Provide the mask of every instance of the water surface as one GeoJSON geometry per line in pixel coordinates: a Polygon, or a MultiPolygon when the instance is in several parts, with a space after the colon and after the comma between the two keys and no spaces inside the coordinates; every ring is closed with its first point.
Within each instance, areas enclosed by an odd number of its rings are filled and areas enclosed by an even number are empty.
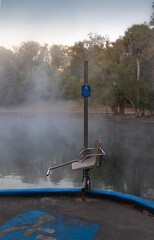
{"type": "MultiPolygon", "coordinates": [[[[61,113],[37,114],[23,113],[21,114],[0,114],[0,124],[1,128],[0,135],[0,189],[34,188],[63,187],[81,187],[82,172],[78,171],[73,172],[70,166],[54,170],[48,178],[46,174],[48,167],[68,161],[79,158],[78,154],[83,146],[83,114],[59,114],[61,113]]],[[[154,168],[154,150],[153,146],[154,140],[154,136],[153,131],[154,123],[150,122],[121,120],[113,120],[105,119],[100,115],[92,115],[89,115],[89,147],[93,147],[95,142],[96,138],[100,138],[103,144],[103,148],[106,152],[108,156],[104,160],[101,168],[94,169],[91,174],[92,184],[92,188],[119,191],[154,200],[154,180],[153,176],[154,168]]]]}

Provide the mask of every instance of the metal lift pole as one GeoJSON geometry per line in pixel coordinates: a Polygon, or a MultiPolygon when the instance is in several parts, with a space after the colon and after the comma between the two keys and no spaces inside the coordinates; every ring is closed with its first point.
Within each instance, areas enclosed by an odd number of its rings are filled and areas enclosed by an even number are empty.
{"type": "Polygon", "coordinates": [[[82,85],[82,97],[84,97],[84,145],[83,149],[79,155],[83,154],[83,159],[81,160],[77,160],[79,159],[74,160],[49,168],[47,172],[47,176],[49,175],[51,170],[61,167],[71,164],[72,164],[72,169],[75,170],[81,170],[83,171],[82,184],[82,192],[84,197],[85,195],[86,190],[91,189],[90,170],[93,168],[99,167],[101,164],[101,160],[102,156],[105,156],[105,152],[101,148],[101,140],[97,139],[94,148],[88,148],[88,98],[91,94],[90,85],[88,85],[88,61],[84,61],[84,85],[82,85]],[[90,153],[91,150],[93,150],[93,153],[90,153]]]}
{"type": "MultiPolygon", "coordinates": [[[[84,97],[84,148],[88,148],[88,97],[84,97]]],[[[88,85],[88,61],[84,61],[84,85],[88,85]]],[[[87,155],[86,151],[85,150],[85,155],[87,155]]]]}
{"type": "MultiPolygon", "coordinates": [[[[87,149],[88,147],[88,97],[84,97],[84,149],[87,149]]],[[[83,178],[82,189],[86,189],[89,188],[89,183],[87,181],[91,182],[90,181],[89,176],[89,171],[91,170],[87,169],[85,170],[83,170],[83,178]]],[[[84,61],[84,85],[88,85],[88,61],[84,61]]],[[[84,151],[84,157],[89,153],[86,151],[84,151]]]]}

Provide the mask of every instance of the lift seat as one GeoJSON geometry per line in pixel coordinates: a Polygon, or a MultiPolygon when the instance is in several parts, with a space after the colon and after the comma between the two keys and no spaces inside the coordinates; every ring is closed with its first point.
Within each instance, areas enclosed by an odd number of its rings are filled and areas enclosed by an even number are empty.
{"type": "MultiPolygon", "coordinates": [[[[76,170],[89,169],[95,168],[99,166],[100,166],[101,156],[91,156],[93,157],[89,157],[89,158],[84,160],[83,162],[79,161],[72,163],[72,170],[76,170]]],[[[95,147],[93,153],[94,154],[98,154],[100,153],[101,145],[101,140],[99,139],[97,139],[95,143],[95,147]]]]}

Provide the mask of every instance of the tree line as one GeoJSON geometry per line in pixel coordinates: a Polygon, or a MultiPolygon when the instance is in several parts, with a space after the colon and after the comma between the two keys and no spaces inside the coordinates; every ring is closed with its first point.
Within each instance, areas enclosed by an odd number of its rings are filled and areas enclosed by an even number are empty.
{"type": "Polygon", "coordinates": [[[72,46],[54,45],[50,46],[47,44],[42,45],[35,41],[23,42],[20,46],[16,46],[11,50],[0,46],[0,106],[11,106],[21,104],[31,103],[39,100],[66,99],[81,100],[81,86],[83,83],[83,64],[84,60],[88,60],[89,66],[89,81],[92,91],[90,100],[91,104],[100,104],[110,106],[114,114],[124,114],[125,106],[131,106],[136,116],[141,116],[147,110],[151,111],[154,110],[154,72],[153,68],[154,62],[154,19],[152,14],[150,23],[136,24],[127,29],[123,37],[119,37],[115,42],[110,42],[109,38],[96,34],[89,33],[87,40],[77,42],[72,46]]]}

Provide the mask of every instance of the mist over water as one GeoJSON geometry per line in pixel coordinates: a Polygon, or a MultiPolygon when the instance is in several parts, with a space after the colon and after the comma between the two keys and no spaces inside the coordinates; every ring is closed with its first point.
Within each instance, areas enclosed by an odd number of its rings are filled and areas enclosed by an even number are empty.
{"type": "MultiPolygon", "coordinates": [[[[75,113],[65,113],[52,112],[48,113],[19,113],[9,113],[0,115],[0,124],[1,128],[0,135],[0,189],[21,188],[58,187],[81,187],[82,172],[79,171],[73,172],[70,165],[53,171],[49,177],[45,177],[48,167],[75,159],[79,158],[78,154],[83,146],[83,115],[75,113]]],[[[108,156],[104,160],[101,168],[94,169],[91,174],[92,184],[92,188],[106,189],[128,193],[154,200],[153,158],[154,154],[153,144],[154,140],[153,129],[153,122],[114,120],[105,119],[100,115],[92,114],[89,117],[89,147],[93,147],[96,139],[99,138],[102,140],[102,145],[108,156]]]]}

